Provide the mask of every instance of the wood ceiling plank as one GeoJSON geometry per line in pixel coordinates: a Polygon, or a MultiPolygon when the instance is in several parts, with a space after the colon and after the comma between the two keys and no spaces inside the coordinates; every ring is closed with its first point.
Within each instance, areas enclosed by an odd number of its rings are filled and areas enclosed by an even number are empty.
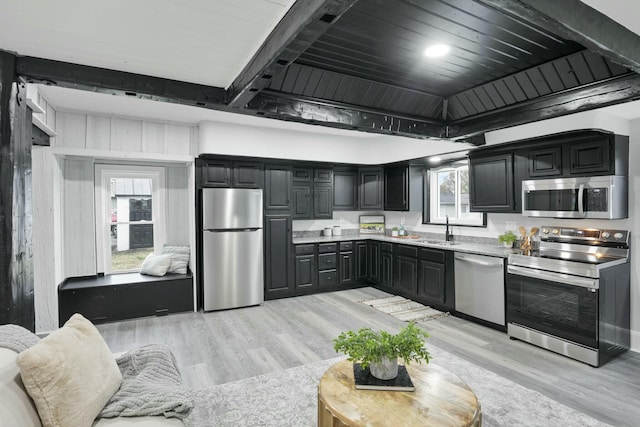
{"type": "Polygon", "coordinates": [[[259,90],[265,87],[269,84],[270,77],[282,71],[284,67],[291,63],[321,35],[328,30],[332,23],[348,10],[358,0],[298,0],[293,5],[231,85],[229,89],[228,106],[235,108],[241,108],[247,104],[259,90]]]}

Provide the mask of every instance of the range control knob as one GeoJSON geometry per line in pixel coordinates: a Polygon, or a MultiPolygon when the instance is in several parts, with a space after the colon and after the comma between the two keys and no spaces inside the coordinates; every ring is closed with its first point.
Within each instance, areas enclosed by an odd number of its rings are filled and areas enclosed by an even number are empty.
{"type": "Polygon", "coordinates": [[[619,233],[615,233],[614,236],[615,239],[619,240],[623,239],[624,236],[623,233],[617,232],[619,233]]]}
{"type": "Polygon", "coordinates": [[[549,230],[550,231],[548,228],[544,228],[541,230],[543,234],[549,234],[549,230]]]}
{"type": "Polygon", "coordinates": [[[602,238],[607,239],[609,239],[611,235],[609,232],[605,231],[603,232],[602,233],[602,238]]]}
{"type": "Polygon", "coordinates": [[[553,229],[552,232],[552,234],[557,236],[558,234],[559,236],[560,230],[556,228],[557,229],[553,229]]]}

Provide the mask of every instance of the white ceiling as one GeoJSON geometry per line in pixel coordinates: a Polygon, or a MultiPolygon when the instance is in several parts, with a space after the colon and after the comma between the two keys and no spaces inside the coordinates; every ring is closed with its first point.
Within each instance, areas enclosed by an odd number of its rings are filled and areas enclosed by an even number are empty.
{"type": "MultiPolygon", "coordinates": [[[[0,49],[16,52],[21,55],[34,56],[226,88],[230,85],[278,22],[292,5],[295,0],[112,0],[108,1],[90,0],[0,0],[0,49]]],[[[207,120],[221,121],[279,128],[293,128],[312,132],[358,136],[374,136],[369,134],[233,114],[173,104],[51,87],[46,87],[42,93],[59,109],[123,115],[156,120],[195,124],[207,120]]],[[[581,0],[640,34],[640,0],[581,0]]],[[[640,101],[607,108],[609,113],[628,119],[640,118],[640,101]]]]}

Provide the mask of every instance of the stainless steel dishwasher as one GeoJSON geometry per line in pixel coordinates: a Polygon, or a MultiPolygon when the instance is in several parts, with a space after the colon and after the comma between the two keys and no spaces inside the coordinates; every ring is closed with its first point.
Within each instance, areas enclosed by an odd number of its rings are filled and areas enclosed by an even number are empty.
{"type": "Polygon", "coordinates": [[[505,325],[504,258],[472,254],[455,253],[455,311],[462,313],[503,326],[505,325]]]}

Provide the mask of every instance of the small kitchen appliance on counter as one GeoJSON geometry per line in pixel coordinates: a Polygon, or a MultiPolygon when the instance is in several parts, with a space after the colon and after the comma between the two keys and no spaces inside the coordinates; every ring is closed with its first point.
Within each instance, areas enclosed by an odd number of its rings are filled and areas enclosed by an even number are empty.
{"type": "Polygon", "coordinates": [[[506,282],[507,300],[507,331],[510,337],[519,339],[595,366],[599,366],[630,347],[630,295],[629,232],[622,230],[607,230],[543,226],[540,230],[540,251],[509,254],[506,282]]]}

